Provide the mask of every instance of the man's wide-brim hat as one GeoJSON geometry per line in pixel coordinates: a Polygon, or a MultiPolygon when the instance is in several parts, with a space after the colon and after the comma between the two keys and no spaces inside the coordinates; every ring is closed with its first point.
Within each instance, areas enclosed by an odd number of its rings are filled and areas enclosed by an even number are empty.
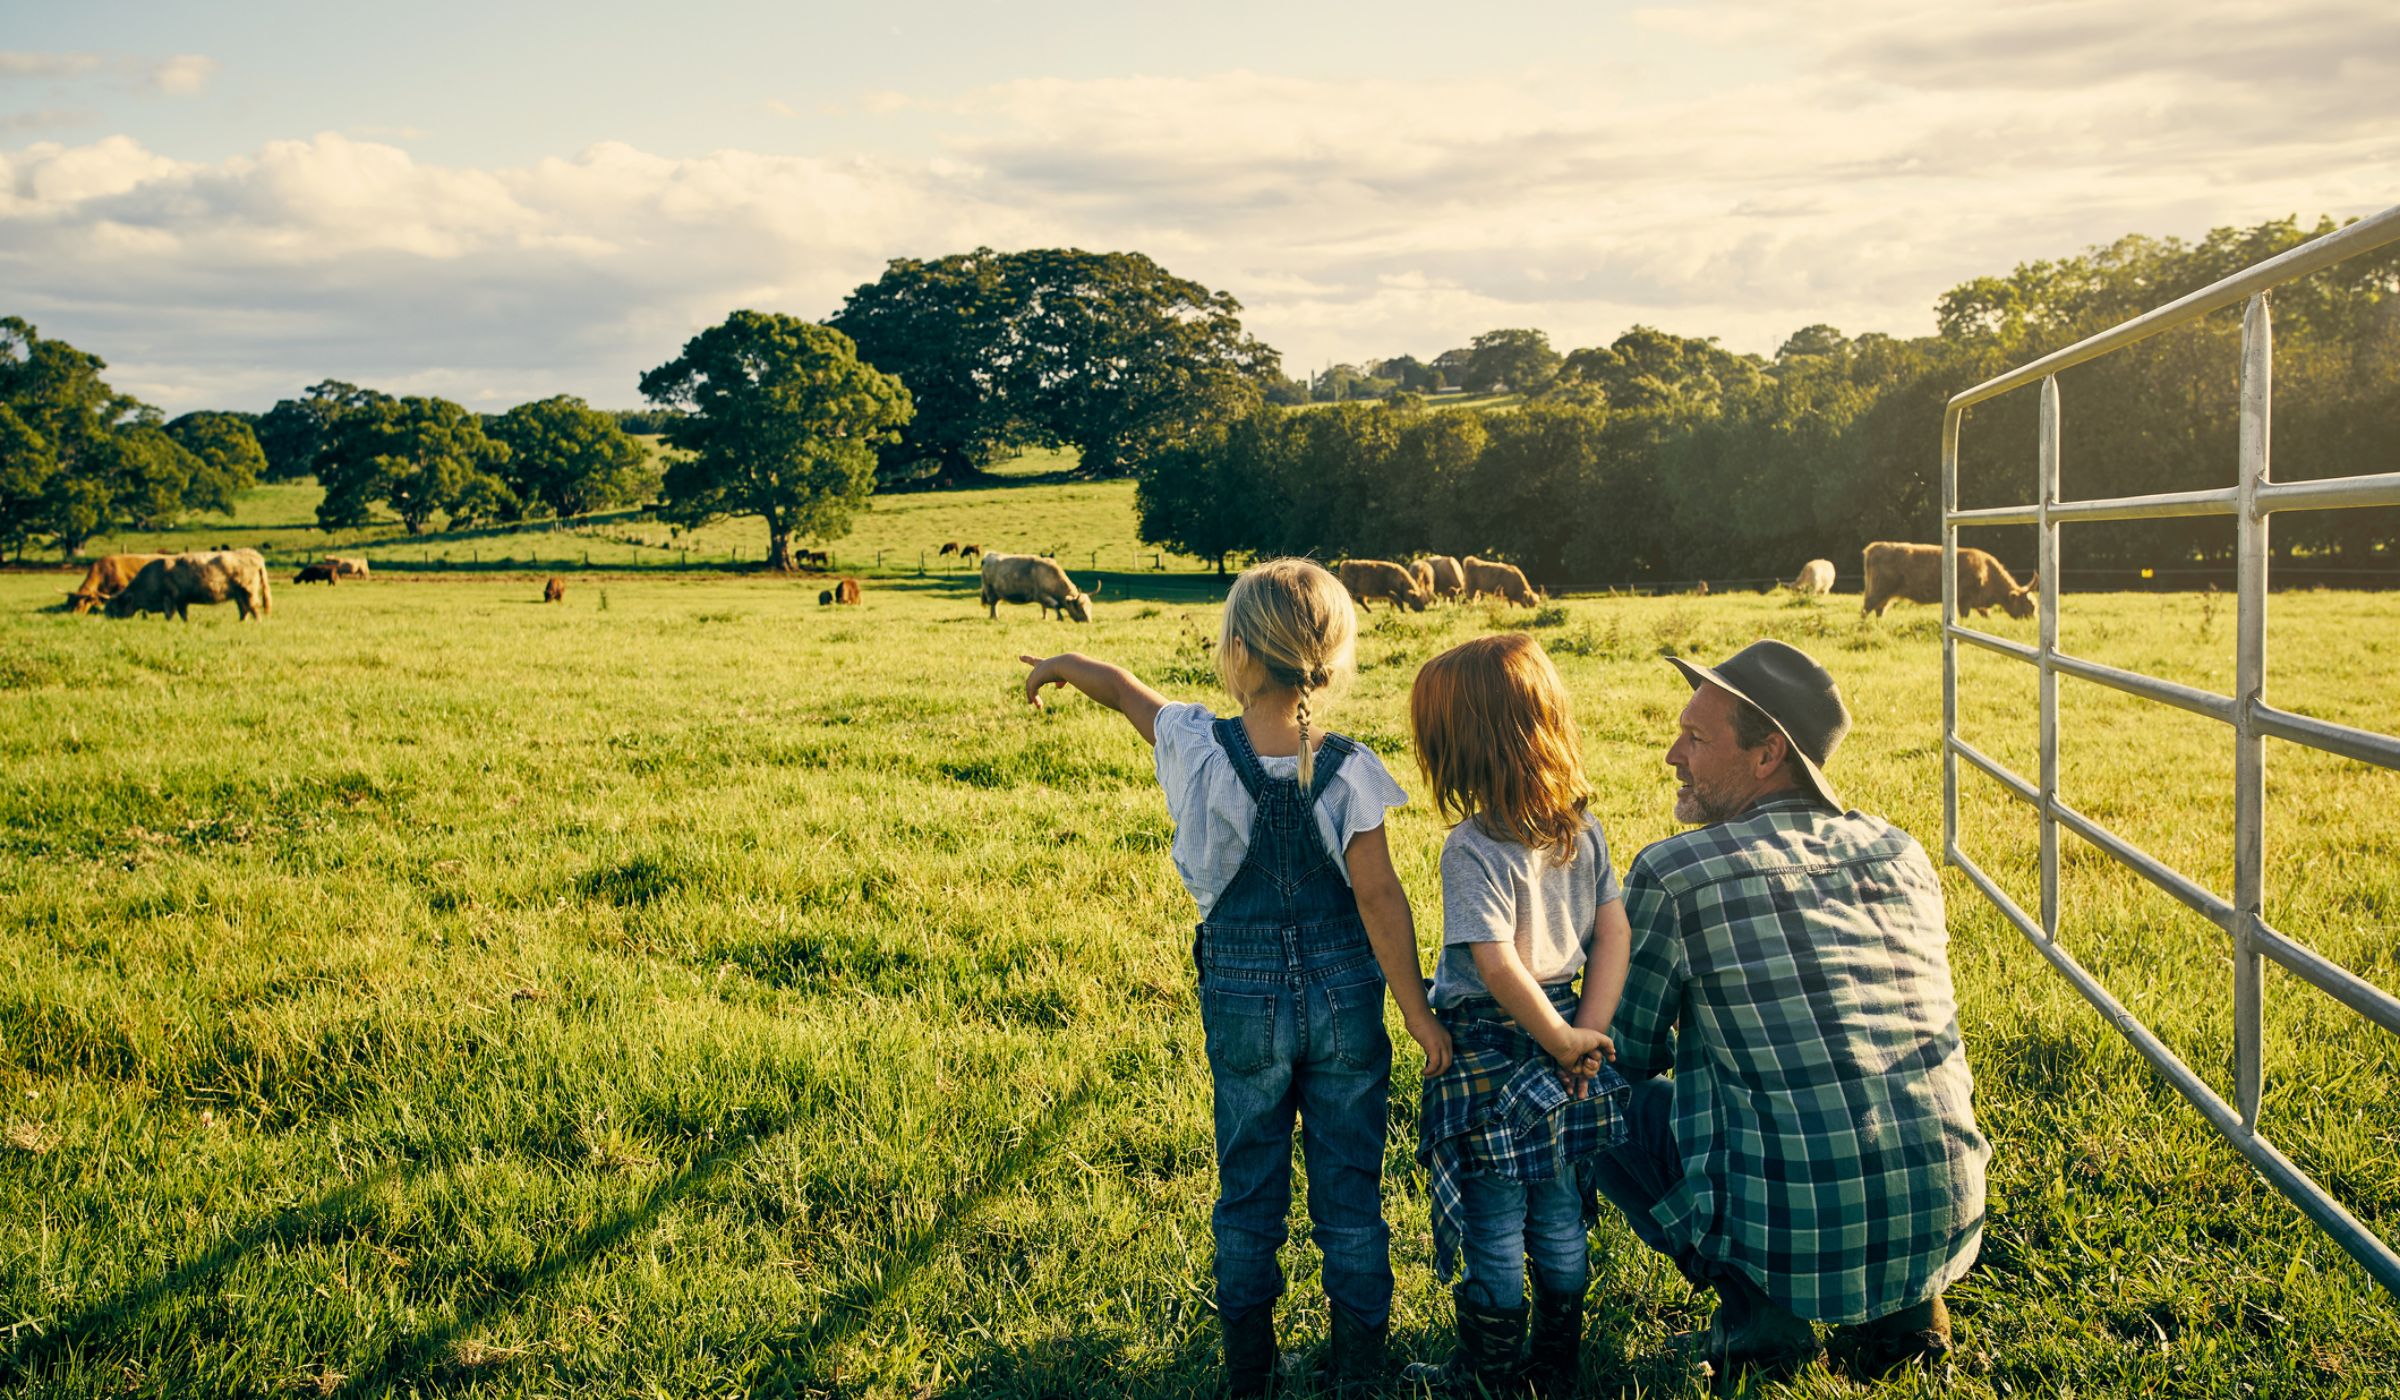
{"type": "Polygon", "coordinates": [[[1758,709],[1782,732],[1815,794],[1838,812],[1846,807],[1823,771],[1851,725],[1851,718],[1831,674],[1811,656],[1782,641],[1760,640],[1713,668],[1675,657],[1667,658],[1695,689],[1703,682],[1717,686],[1758,709]]]}

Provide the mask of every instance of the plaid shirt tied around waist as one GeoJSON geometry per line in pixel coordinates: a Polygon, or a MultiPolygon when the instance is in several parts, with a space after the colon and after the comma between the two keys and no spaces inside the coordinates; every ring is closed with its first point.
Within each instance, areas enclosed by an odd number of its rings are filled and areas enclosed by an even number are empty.
{"type": "MultiPolygon", "coordinates": [[[[1470,1174],[1489,1174],[1520,1182],[1550,1181],[1561,1162],[1572,1167],[1621,1143],[1626,1136],[1625,1105],[1630,1086],[1605,1065],[1584,1099],[1573,1098],[1553,1060],[1532,1037],[1506,1018],[1494,1019],[1463,1008],[1438,1013],[1453,1039],[1454,1059],[1449,1069],[1424,1083],[1417,1160],[1428,1169],[1436,1275],[1448,1283],[1456,1273],[1464,1222],[1463,1180],[1470,1174]]],[[[1577,1006],[1571,987],[1549,988],[1554,1006],[1570,1020],[1577,1006]]],[[[1594,1210],[1589,1186],[1583,1187],[1587,1221],[1594,1210]]]]}
{"type": "Polygon", "coordinates": [[[1926,852],[1906,833],[1862,812],[1835,813],[1802,794],[1762,799],[1734,820],[1682,832],[1641,851],[1624,882],[1632,938],[1628,978],[1612,1029],[1622,1070],[1638,1077],[1673,1068],[1673,1130],[1684,1179],[1651,1213],[1674,1244],[1742,1271],[1778,1303],[1807,1318],[1836,1323],[1870,1320],[1936,1295],[1971,1265],[1981,1241],[1989,1144],[1977,1129],[1949,966],[1942,890],[1926,852]]]}

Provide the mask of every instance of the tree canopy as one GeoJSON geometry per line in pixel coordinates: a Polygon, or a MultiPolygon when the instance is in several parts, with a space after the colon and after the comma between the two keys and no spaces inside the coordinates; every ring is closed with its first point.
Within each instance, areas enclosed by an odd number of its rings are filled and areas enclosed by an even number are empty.
{"type": "Polygon", "coordinates": [[[490,423],[487,434],[510,449],[501,475],[516,499],[529,509],[539,507],[567,519],[641,497],[649,490],[648,455],[641,444],[621,429],[617,416],[591,408],[580,397],[562,395],[517,406],[490,423]]]}
{"type": "Polygon", "coordinates": [[[1276,353],[1243,332],[1234,298],[1171,274],[1144,255],[1047,248],[1004,254],[983,248],[929,262],[896,258],[877,281],[856,289],[828,324],[856,341],[860,358],[904,381],[919,407],[918,417],[881,454],[885,482],[953,482],[972,477],[1010,444],[1040,443],[1076,446],[1088,475],[1122,475],[1151,453],[1202,427],[1247,410],[1281,374],[1276,353]]]}
{"type": "Polygon", "coordinates": [[[434,397],[380,397],[335,416],[330,438],[315,459],[315,472],[326,493],[316,512],[323,529],[352,528],[366,523],[375,503],[389,507],[412,536],[421,533],[437,511],[447,514],[456,528],[515,514],[517,499],[496,474],[508,460],[508,448],[485,435],[479,418],[454,402],[434,397]]]}
{"type": "Polygon", "coordinates": [[[758,515],[769,526],[768,566],[794,571],[793,535],[824,540],[846,534],[855,511],[865,507],[874,487],[877,446],[890,442],[915,412],[909,391],[900,380],[863,362],[849,335],[787,315],[744,310],[689,340],[676,358],[643,374],[640,389],[650,401],[685,412],[665,433],[667,443],[687,454],[669,465],[661,485],[669,517],[691,525],[733,515],[758,515]]]}

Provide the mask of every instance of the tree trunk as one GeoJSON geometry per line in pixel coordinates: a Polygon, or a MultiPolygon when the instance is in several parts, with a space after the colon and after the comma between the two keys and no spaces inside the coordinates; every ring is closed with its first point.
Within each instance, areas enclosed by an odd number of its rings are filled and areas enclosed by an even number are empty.
{"type": "Polygon", "coordinates": [[[770,543],[767,560],[768,567],[774,571],[784,573],[798,573],[798,565],[792,550],[789,527],[779,521],[769,519],[770,543]]]}

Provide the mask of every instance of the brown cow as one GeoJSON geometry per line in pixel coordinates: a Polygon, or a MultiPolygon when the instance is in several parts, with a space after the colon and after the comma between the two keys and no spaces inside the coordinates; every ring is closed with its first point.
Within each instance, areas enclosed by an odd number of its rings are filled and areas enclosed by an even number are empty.
{"type": "Polygon", "coordinates": [[[796,551],[795,556],[796,563],[802,566],[810,566],[822,568],[830,568],[829,554],[824,551],[803,548],[796,551]]]}
{"type": "Polygon", "coordinates": [[[1513,565],[1467,556],[1462,562],[1465,593],[1470,597],[1495,594],[1512,603],[1529,607],[1538,605],[1538,597],[1520,569],[1513,565]]]}
{"type": "Polygon", "coordinates": [[[938,556],[948,556],[959,553],[960,547],[958,541],[947,541],[939,548],[938,556]]]}
{"type": "MultiPolygon", "coordinates": [[[[1862,612],[1880,616],[1895,599],[1937,604],[1941,601],[1940,545],[1880,541],[1867,545],[1862,553],[1867,578],[1862,612]]],[[[1957,605],[1959,615],[1985,615],[1996,605],[2013,618],[2028,618],[2035,614],[2039,574],[2031,576],[2020,586],[1997,558],[1978,548],[1962,547],[1957,550],[1957,605]]]]}
{"type": "Polygon", "coordinates": [[[1465,593],[1465,583],[1463,570],[1457,557],[1442,555],[1427,555],[1417,561],[1417,565],[1429,570],[1432,581],[1432,591],[1435,597],[1453,599],[1462,598],[1465,593]]]}
{"type": "Polygon", "coordinates": [[[173,556],[153,553],[126,553],[105,556],[93,562],[78,587],[67,595],[67,606],[71,614],[82,615],[96,610],[131,583],[148,563],[173,556]]]}
{"type": "Polygon", "coordinates": [[[543,600],[545,604],[563,601],[565,586],[563,579],[557,576],[549,576],[544,588],[543,600]]]}
{"type": "Polygon", "coordinates": [[[971,543],[961,543],[958,547],[959,557],[963,560],[970,557],[981,558],[985,552],[979,544],[971,543]]]}
{"type": "Polygon", "coordinates": [[[341,571],[332,563],[318,563],[302,567],[293,581],[298,584],[320,582],[330,585],[337,584],[341,571]]]}
{"type": "Polygon", "coordinates": [[[861,589],[860,581],[854,577],[843,577],[834,590],[836,604],[856,606],[860,601],[861,589]]]}
{"type": "Polygon", "coordinates": [[[106,610],[111,619],[149,612],[173,616],[188,623],[188,607],[193,604],[217,604],[233,600],[243,621],[271,613],[271,587],[263,557],[255,550],[244,549],[220,552],[195,552],[157,558],[146,564],[125,588],[107,601],[106,610]]]}
{"type": "Polygon", "coordinates": [[[1337,565],[1336,575],[1363,611],[1372,598],[1382,598],[1421,612],[1433,598],[1429,584],[1409,569],[1389,561],[1352,559],[1337,565]]]}

